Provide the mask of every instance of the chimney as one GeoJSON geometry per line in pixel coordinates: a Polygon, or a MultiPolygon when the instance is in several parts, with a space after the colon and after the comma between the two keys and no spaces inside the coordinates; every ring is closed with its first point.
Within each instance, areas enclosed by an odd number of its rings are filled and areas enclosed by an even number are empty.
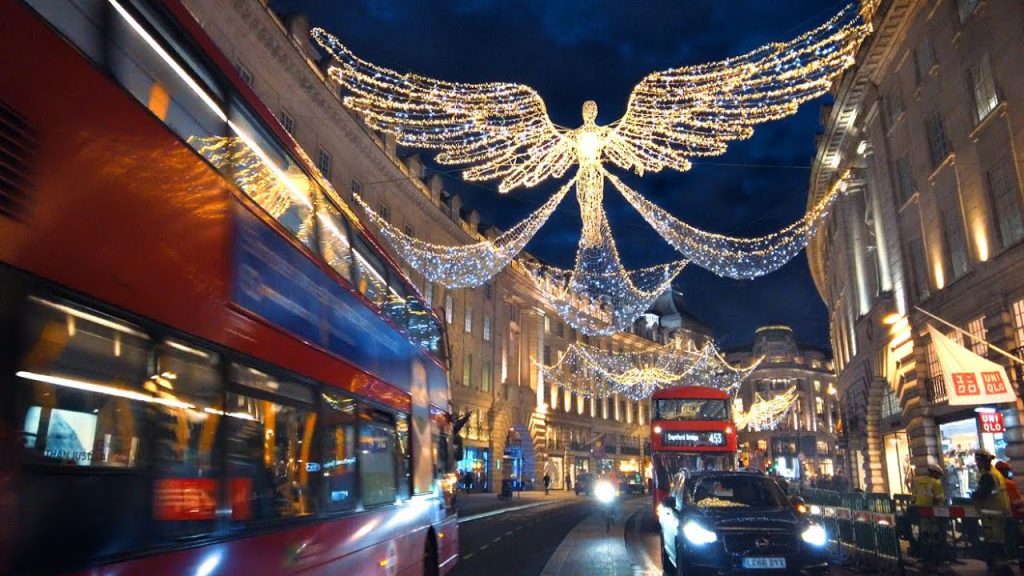
{"type": "Polygon", "coordinates": [[[414,177],[421,179],[424,177],[425,170],[421,159],[418,154],[413,154],[405,159],[405,163],[408,169],[414,177]]]}
{"type": "Polygon", "coordinates": [[[444,192],[444,185],[442,177],[438,174],[433,174],[428,181],[428,186],[431,191],[432,199],[435,204],[439,204],[444,192]]]}
{"type": "Polygon", "coordinates": [[[451,215],[454,221],[461,218],[461,214],[462,202],[461,198],[457,194],[450,197],[449,203],[451,210],[451,215]]]}

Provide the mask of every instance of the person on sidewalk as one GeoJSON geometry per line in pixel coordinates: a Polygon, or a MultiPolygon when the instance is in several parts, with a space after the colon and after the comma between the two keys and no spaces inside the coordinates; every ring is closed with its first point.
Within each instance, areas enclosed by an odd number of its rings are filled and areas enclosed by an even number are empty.
{"type": "Polygon", "coordinates": [[[545,496],[549,494],[551,479],[550,475],[546,472],[542,479],[543,483],[545,496]]]}
{"type": "Polygon", "coordinates": [[[1006,487],[1006,480],[993,466],[994,454],[984,449],[975,452],[975,461],[979,474],[977,486],[972,496],[972,500],[980,512],[986,557],[986,563],[990,574],[1013,574],[1005,560],[1006,556],[1005,544],[1006,528],[1005,518],[1010,514],[1010,505],[1006,487]]]}
{"type": "MultiPolygon", "coordinates": [[[[942,480],[944,473],[940,465],[932,463],[927,465],[926,474],[915,474],[912,483],[912,493],[915,507],[924,507],[940,506],[946,504],[946,498],[942,480]]],[[[917,508],[913,508],[911,512],[911,523],[915,518],[919,523],[919,538],[915,547],[911,539],[913,552],[920,556],[926,568],[932,567],[939,556],[939,551],[936,547],[941,546],[944,542],[941,528],[938,520],[934,518],[925,518],[921,516],[917,508]]]]}
{"type": "Polygon", "coordinates": [[[564,482],[565,490],[568,491],[572,490],[572,481],[571,477],[568,473],[565,475],[564,482]]]}

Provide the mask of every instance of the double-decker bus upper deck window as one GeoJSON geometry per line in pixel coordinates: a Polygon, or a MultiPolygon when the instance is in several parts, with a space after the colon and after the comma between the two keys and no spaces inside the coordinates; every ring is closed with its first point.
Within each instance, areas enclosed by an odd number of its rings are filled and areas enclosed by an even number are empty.
{"type": "Polygon", "coordinates": [[[357,288],[366,298],[381,307],[389,296],[388,285],[386,278],[386,269],[383,264],[369,244],[354,228],[352,237],[355,260],[357,288]]]}
{"type": "Polygon", "coordinates": [[[153,513],[157,531],[165,537],[174,538],[209,533],[214,529],[220,489],[220,468],[215,449],[224,415],[222,382],[217,355],[176,341],[165,341],[158,350],[154,369],[143,388],[170,403],[154,405],[152,413],[153,513]]]}
{"type": "Polygon", "coordinates": [[[305,173],[300,164],[271,137],[266,135],[261,122],[247,108],[243,102],[234,99],[229,115],[233,136],[214,146],[207,146],[199,150],[223,171],[252,199],[303,243],[315,250],[313,196],[317,188],[313,180],[305,173]]]}
{"type": "Polygon", "coordinates": [[[102,30],[107,0],[66,0],[62,2],[55,2],[51,0],[28,0],[28,4],[34,8],[40,15],[57,29],[73,44],[95,62],[101,62],[103,55],[103,39],[102,30]]]}
{"type": "Polygon", "coordinates": [[[675,420],[679,421],[694,420],[729,420],[729,401],[724,399],[685,399],[665,398],[655,400],[655,418],[659,420],[675,420]]]}
{"type": "Polygon", "coordinates": [[[322,438],[320,445],[322,449],[321,460],[318,464],[312,467],[312,471],[320,473],[323,483],[320,492],[322,510],[326,512],[336,512],[354,509],[358,501],[356,490],[357,482],[357,449],[357,408],[355,400],[333,390],[326,390],[321,393],[322,403],[322,438]]]}
{"type": "Polygon", "coordinates": [[[360,412],[360,472],[362,500],[366,507],[395,502],[398,492],[396,462],[398,452],[395,419],[391,414],[383,411],[364,407],[360,412]]]}
{"type": "Polygon", "coordinates": [[[434,355],[439,355],[441,337],[439,324],[425,303],[417,298],[410,298],[408,305],[408,329],[410,337],[414,342],[434,355]]]}
{"type": "Polygon", "coordinates": [[[246,375],[248,382],[233,381],[239,384],[259,384],[252,394],[237,387],[228,392],[224,409],[228,486],[232,520],[244,523],[305,515],[315,512],[316,501],[311,495],[308,463],[312,460],[314,445],[313,437],[317,415],[308,404],[290,402],[285,395],[271,401],[265,391],[294,392],[305,389],[305,397],[311,400],[312,392],[302,384],[276,380],[264,374],[265,382],[255,382],[262,373],[235,365],[233,376],[246,375]]]}
{"type": "Polygon", "coordinates": [[[319,208],[317,218],[320,234],[320,254],[328,265],[344,278],[351,282],[352,276],[353,257],[349,238],[347,221],[338,209],[321,195],[318,204],[319,208]]]}
{"type": "MultiPolygon", "coordinates": [[[[158,34],[147,27],[143,19],[117,4],[118,10],[112,9],[108,66],[114,78],[140,102],[181,138],[197,149],[223,141],[226,137],[226,127],[222,104],[222,96],[215,85],[196,79],[202,77],[181,63],[182,57],[170,49],[164,48],[158,34]]],[[[167,160],[161,158],[154,158],[154,162],[167,160]]]]}

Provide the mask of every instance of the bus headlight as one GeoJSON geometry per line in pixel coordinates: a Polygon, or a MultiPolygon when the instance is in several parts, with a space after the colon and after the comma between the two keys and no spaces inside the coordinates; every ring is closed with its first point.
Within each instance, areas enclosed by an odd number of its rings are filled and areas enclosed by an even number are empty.
{"type": "Polygon", "coordinates": [[[708,530],[695,521],[691,520],[684,525],[683,530],[684,535],[689,542],[698,546],[716,542],[717,540],[717,535],[714,531],[708,530]]]}
{"type": "Polygon", "coordinates": [[[813,524],[809,526],[802,532],[801,537],[803,541],[813,546],[820,547],[826,546],[827,540],[827,534],[824,528],[817,524],[813,524]]]}
{"type": "Polygon", "coordinates": [[[615,499],[616,495],[615,487],[608,480],[601,480],[596,485],[594,489],[594,494],[599,501],[603,503],[610,503],[615,499]]]}

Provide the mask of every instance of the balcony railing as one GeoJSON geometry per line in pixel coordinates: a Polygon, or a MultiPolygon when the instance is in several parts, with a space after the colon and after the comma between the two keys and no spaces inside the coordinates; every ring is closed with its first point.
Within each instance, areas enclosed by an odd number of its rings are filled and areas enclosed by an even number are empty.
{"type": "MultiPolygon", "coordinates": [[[[1011,371],[1019,389],[1024,388],[1024,365],[1014,361],[1011,371]]],[[[1024,345],[1011,351],[1016,357],[1024,359],[1024,345]]]]}
{"type": "Polygon", "coordinates": [[[935,376],[925,380],[926,398],[929,403],[935,404],[939,404],[948,402],[948,396],[943,376],[935,376]]]}

